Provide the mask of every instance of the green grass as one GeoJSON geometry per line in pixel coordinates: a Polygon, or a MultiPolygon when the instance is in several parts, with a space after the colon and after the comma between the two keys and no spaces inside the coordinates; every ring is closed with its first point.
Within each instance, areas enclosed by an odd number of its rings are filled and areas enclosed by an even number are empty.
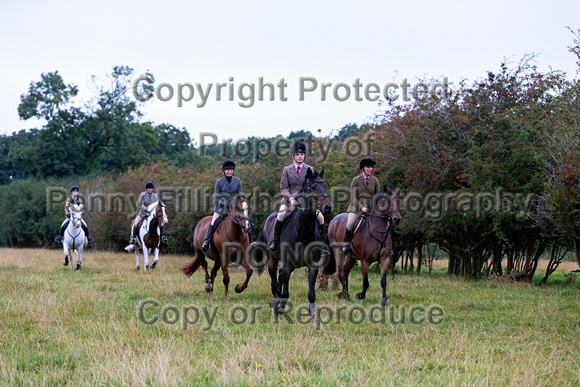
{"type": "MultiPolygon", "coordinates": [[[[377,269],[372,268],[367,300],[356,300],[354,296],[361,288],[362,280],[358,266],[353,271],[350,283],[351,302],[338,301],[334,290],[317,292],[317,307],[345,308],[340,323],[314,324],[289,323],[283,319],[274,325],[268,303],[270,296],[268,274],[253,275],[248,289],[240,295],[233,291],[234,285],[242,281],[245,273],[233,269],[229,304],[223,301],[224,289],[219,273],[213,299],[205,295],[203,270],[188,279],[177,268],[189,257],[161,256],[158,268],[147,274],[134,272],[135,255],[88,252],[83,257],[83,272],[75,275],[62,265],[61,251],[1,249],[0,254],[0,385],[254,385],[258,384],[277,385],[549,385],[580,384],[580,281],[571,284],[563,275],[569,272],[561,269],[551,276],[547,286],[491,280],[468,281],[444,276],[445,267],[435,265],[434,276],[398,275],[388,283],[389,303],[398,312],[402,305],[408,310],[405,324],[372,323],[367,319],[361,324],[354,324],[345,319],[348,308],[356,304],[368,309],[379,302],[381,293],[377,269]],[[160,314],[163,307],[173,305],[181,311],[186,306],[218,310],[213,326],[204,332],[205,318],[183,330],[180,324],[170,325],[160,321],[149,325],[140,321],[137,314],[138,303],[150,298],[155,299],[160,307],[146,306],[145,318],[160,314]],[[436,325],[426,323],[415,325],[409,322],[408,309],[411,305],[439,305],[444,311],[443,321],[436,325]],[[260,306],[254,323],[234,324],[228,314],[235,305],[260,306]]],[[[303,269],[298,269],[291,277],[291,297],[296,306],[307,303],[307,280],[303,269]]],[[[319,318],[326,318],[326,313],[319,310],[319,318]]],[[[544,275],[538,269],[537,282],[544,275]]]]}

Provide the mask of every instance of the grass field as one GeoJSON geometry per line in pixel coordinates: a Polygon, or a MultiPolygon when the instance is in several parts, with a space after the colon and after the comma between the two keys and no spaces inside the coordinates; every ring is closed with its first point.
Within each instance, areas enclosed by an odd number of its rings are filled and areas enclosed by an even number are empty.
{"type": "MultiPolygon", "coordinates": [[[[359,267],[353,270],[350,291],[353,301],[337,301],[336,291],[317,291],[318,317],[326,322],[328,311],[343,307],[340,322],[301,324],[292,313],[293,324],[284,319],[274,324],[268,305],[270,298],[268,274],[254,275],[247,290],[241,294],[233,293],[233,286],[242,281],[245,273],[233,269],[230,287],[232,303],[223,302],[223,285],[219,273],[213,300],[205,294],[203,270],[188,279],[177,268],[189,257],[161,255],[159,267],[147,274],[134,272],[134,255],[87,251],[83,257],[83,272],[75,275],[62,265],[62,252],[58,250],[30,250],[0,249],[0,385],[337,385],[580,385],[580,281],[570,281],[563,275],[569,272],[561,268],[551,277],[547,286],[491,280],[471,281],[445,277],[443,265],[435,265],[435,276],[398,275],[388,285],[388,297],[398,319],[401,305],[407,308],[405,323],[391,324],[388,312],[385,323],[369,321],[368,315],[360,325],[349,321],[347,315],[352,305],[358,305],[367,311],[381,300],[378,271],[373,267],[370,279],[371,286],[366,300],[356,300],[353,295],[360,290],[362,281],[359,267]],[[409,308],[414,305],[428,307],[436,304],[443,309],[443,319],[438,325],[425,322],[417,325],[409,322],[409,308]],[[179,322],[145,324],[138,316],[138,304],[147,299],[156,299],[158,306],[146,305],[144,319],[162,317],[162,308],[174,306],[180,311],[179,322]],[[229,314],[235,306],[256,307],[255,320],[235,324],[229,314]],[[190,307],[189,318],[195,319],[194,307],[201,312],[199,321],[182,330],[183,307],[190,307]],[[210,328],[203,308],[209,313],[218,308],[210,328]]],[[[292,276],[290,292],[295,305],[306,304],[307,280],[301,268],[292,276]]],[[[576,268],[574,262],[566,262],[568,270],[576,268]]],[[[166,318],[177,317],[172,311],[166,318]]],[[[537,282],[544,273],[539,270],[537,282]]]]}

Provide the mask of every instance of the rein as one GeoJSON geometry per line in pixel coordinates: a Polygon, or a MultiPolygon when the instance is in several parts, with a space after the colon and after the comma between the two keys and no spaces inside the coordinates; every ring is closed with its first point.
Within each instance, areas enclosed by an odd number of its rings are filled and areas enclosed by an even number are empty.
{"type": "MultiPolygon", "coordinates": [[[[76,239],[79,235],[80,233],[80,229],[74,236],[72,235],[67,226],[67,232],[69,236],[73,239],[72,244],[72,250],[75,251],[76,251],[75,247],[76,239]]],[[[70,221],[73,227],[76,222],[75,219],[74,212],[70,211],[71,216],[71,220],[70,221]]],[[[79,217],[78,220],[82,222],[82,217],[79,217]]],[[[82,229],[82,224],[81,227],[82,229]]]]}

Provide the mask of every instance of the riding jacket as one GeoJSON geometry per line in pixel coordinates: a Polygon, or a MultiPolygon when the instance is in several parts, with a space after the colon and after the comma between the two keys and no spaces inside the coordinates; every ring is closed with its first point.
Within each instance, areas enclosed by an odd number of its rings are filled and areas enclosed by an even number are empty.
{"type": "Polygon", "coordinates": [[[350,203],[347,210],[348,213],[357,213],[361,211],[362,207],[371,208],[371,199],[373,195],[379,192],[380,188],[379,180],[373,175],[369,176],[369,183],[367,184],[362,173],[361,174],[353,178],[350,188],[350,203]]]}
{"type": "Polygon", "coordinates": [[[242,185],[241,181],[238,177],[234,176],[231,177],[231,181],[229,183],[228,181],[225,175],[220,178],[216,180],[214,192],[214,213],[223,213],[227,212],[235,205],[236,196],[238,193],[242,194],[242,185]]]}
{"type": "Polygon", "coordinates": [[[74,204],[79,205],[79,206],[83,204],[83,202],[81,198],[77,195],[76,198],[71,195],[66,201],[65,204],[65,214],[67,218],[69,217],[70,213],[69,207],[73,205],[74,204]]]}
{"type": "Polygon", "coordinates": [[[152,204],[153,203],[158,201],[158,197],[155,193],[149,194],[146,192],[142,192],[140,196],[135,216],[141,216],[139,217],[146,218],[147,216],[147,212],[148,206],[152,204]]]}
{"type": "Polygon", "coordinates": [[[300,167],[300,172],[297,171],[297,165],[293,163],[283,169],[280,185],[280,190],[283,197],[281,204],[285,205],[289,205],[289,200],[297,195],[302,189],[305,182],[308,169],[310,168],[314,171],[312,167],[304,163],[300,167]]]}

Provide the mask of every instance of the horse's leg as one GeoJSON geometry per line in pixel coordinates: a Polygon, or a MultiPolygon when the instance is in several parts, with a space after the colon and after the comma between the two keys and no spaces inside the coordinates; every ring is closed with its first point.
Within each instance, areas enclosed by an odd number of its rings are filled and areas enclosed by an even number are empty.
{"type": "Polygon", "coordinates": [[[268,271],[271,278],[271,290],[273,298],[270,302],[270,307],[273,308],[275,303],[276,303],[279,296],[279,291],[280,291],[278,282],[277,273],[278,260],[271,256],[268,262],[268,271]]]}
{"type": "Polygon", "coordinates": [[[381,261],[380,263],[381,269],[381,281],[382,293],[381,306],[386,307],[388,303],[386,295],[387,280],[386,275],[390,265],[390,251],[389,254],[384,257],[381,261]]]}
{"type": "Polygon", "coordinates": [[[253,270],[247,261],[248,260],[244,258],[242,262],[242,266],[245,268],[246,272],[246,277],[245,281],[241,284],[236,285],[235,288],[236,293],[240,293],[246,289],[248,285],[250,278],[253,274],[253,270]]]}
{"type": "Polygon", "coordinates": [[[136,245],[135,244],[134,250],[136,258],[136,265],[135,270],[137,273],[140,269],[139,254],[139,247],[136,245]]]}
{"type": "Polygon", "coordinates": [[[285,311],[285,307],[287,302],[289,298],[289,282],[290,276],[294,269],[293,265],[284,266],[280,269],[278,278],[280,286],[281,291],[280,298],[278,306],[278,313],[282,315],[285,311]]]}
{"type": "Polygon", "coordinates": [[[369,263],[367,259],[362,259],[361,262],[361,270],[363,278],[363,288],[362,292],[356,294],[356,298],[361,300],[366,298],[366,292],[369,286],[368,275],[368,273],[369,263]]]}
{"type": "Polygon", "coordinates": [[[309,307],[309,314],[311,319],[314,319],[315,315],[315,289],[316,281],[318,274],[319,268],[318,264],[309,266],[310,271],[309,276],[309,286],[308,299],[310,304],[309,307]]]}
{"type": "Polygon", "coordinates": [[[343,287],[343,294],[344,294],[343,298],[350,300],[350,297],[348,289],[348,280],[351,269],[353,268],[356,263],[356,259],[350,257],[349,256],[346,262],[343,267],[343,280],[344,278],[343,287]]]}
{"type": "Polygon", "coordinates": [[[220,261],[216,261],[214,266],[211,271],[211,276],[210,274],[209,283],[206,279],[206,285],[205,289],[209,296],[213,296],[213,285],[218,271],[221,267],[221,265],[220,261]]]}
{"type": "Polygon", "coordinates": [[[158,262],[159,256],[159,247],[157,246],[155,247],[154,248],[154,258],[153,263],[152,263],[150,268],[153,269],[154,269],[158,262]]]}
{"type": "Polygon", "coordinates": [[[147,271],[149,268],[149,256],[150,250],[143,242],[143,247],[144,265],[144,271],[147,271]]]}
{"type": "Polygon", "coordinates": [[[82,255],[83,248],[83,244],[82,244],[78,247],[77,252],[77,261],[76,272],[80,272],[81,271],[82,255]]]}
{"type": "Polygon", "coordinates": [[[347,278],[345,274],[345,266],[343,256],[340,247],[334,247],[335,258],[338,271],[338,277],[342,286],[342,291],[338,291],[338,298],[343,299],[350,300],[350,297],[348,293],[348,289],[347,278]]]}
{"type": "Polygon", "coordinates": [[[63,241],[63,246],[64,258],[63,265],[66,266],[68,265],[69,261],[69,251],[67,247],[63,241]]]}
{"type": "Polygon", "coordinates": [[[222,265],[223,283],[225,288],[225,292],[224,301],[226,302],[230,302],[230,300],[228,292],[228,286],[230,281],[230,277],[228,269],[227,264],[222,265]]]}

